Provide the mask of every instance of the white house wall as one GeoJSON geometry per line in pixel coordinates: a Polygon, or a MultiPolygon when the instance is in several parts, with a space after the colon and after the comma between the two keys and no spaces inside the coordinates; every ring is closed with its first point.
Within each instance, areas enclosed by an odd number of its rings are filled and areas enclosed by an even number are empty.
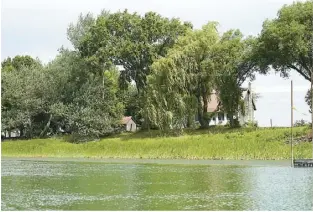
{"type": "Polygon", "coordinates": [[[222,114],[224,115],[224,120],[218,120],[218,114],[215,115],[215,120],[213,120],[213,117],[210,121],[209,124],[210,126],[215,125],[226,125],[228,121],[227,119],[227,115],[226,113],[222,114]]]}
{"type": "Polygon", "coordinates": [[[136,131],[136,127],[137,129],[136,124],[133,120],[129,120],[126,125],[126,131],[134,131],[132,132],[136,131]]]}

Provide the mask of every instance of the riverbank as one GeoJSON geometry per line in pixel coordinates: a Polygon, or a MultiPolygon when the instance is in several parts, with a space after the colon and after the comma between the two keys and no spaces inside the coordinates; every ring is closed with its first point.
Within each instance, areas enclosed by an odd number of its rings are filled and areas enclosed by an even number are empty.
{"type": "MultiPolygon", "coordinates": [[[[286,143],[290,135],[290,128],[258,128],[256,129],[216,129],[188,131],[183,135],[178,137],[169,137],[160,136],[155,132],[140,132],[132,134],[128,133],[96,141],[78,144],[69,143],[60,138],[39,139],[10,141],[2,142],[2,156],[7,157],[45,157],[68,158],[92,158],[99,159],[103,158],[140,159],[180,159],[235,160],[282,160],[290,158],[290,145],[286,143]]],[[[311,158],[312,154],[312,147],[310,142],[303,142],[294,146],[294,154],[295,158],[311,158]]],[[[298,127],[293,129],[296,137],[302,136],[307,134],[309,129],[306,127],[298,127]]]]}
{"type": "Polygon", "coordinates": [[[119,164],[144,164],[167,165],[197,165],[195,166],[207,165],[211,166],[215,165],[222,166],[220,165],[233,166],[238,166],[261,167],[290,167],[291,161],[289,160],[204,160],[206,159],[199,160],[177,159],[111,159],[87,158],[83,158],[53,157],[2,157],[1,160],[4,161],[19,161],[52,162],[70,162],[77,163],[75,162],[92,163],[119,164]]]}

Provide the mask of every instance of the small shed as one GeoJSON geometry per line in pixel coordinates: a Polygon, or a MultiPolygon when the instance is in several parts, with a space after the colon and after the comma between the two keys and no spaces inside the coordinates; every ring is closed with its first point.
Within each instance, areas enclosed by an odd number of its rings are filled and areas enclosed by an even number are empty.
{"type": "Polygon", "coordinates": [[[130,131],[133,132],[137,130],[137,127],[135,122],[133,121],[131,116],[127,116],[123,117],[121,121],[124,126],[126,131],[130,131]]]}

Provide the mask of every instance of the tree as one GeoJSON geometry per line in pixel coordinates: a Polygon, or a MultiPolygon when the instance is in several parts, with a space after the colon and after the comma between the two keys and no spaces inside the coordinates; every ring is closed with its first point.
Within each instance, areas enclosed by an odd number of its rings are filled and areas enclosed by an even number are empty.
{"type": "Polygon", "coordinates": [[[103,69],[103,73],[101,74],[92,71],[89,66],[80,56],[78,52],[61,49],[60,54],[49,66],[53,74],[63,73],[59,82],[62,82],[62,87],[59,83],[58,87],[62,89],[57,107],[53,107],[53,116],[58,118],[56,121],[62,129],[71,134],[74,140],[81,140],[101,137],[116,132],[119,126],[119,121],[121,120],[123,112],[123,105],[118,98],[118,82],[119,72],[113,67],[107,69],[103,69]]]}
{"type": "MultiPolygon", "coordinates": [[[[297,72],[307,80],[311,82],[311,90],[313,90],[313,14],[313,1],[297,2],[290,5],[286,5],[281,8],[278,13],[278,17],[272,20],[267,20],[264,22],[262,31],[258,39],[258,46],[256,49],[256,57],[259,58],[259,65],[263,73],[267,73],[270,65],[284,76],[288,76],[289,71],[293,70],[297,72]]],[[[312,99],[311,101],[311,108],[313,108],[312,99]]],[[[313,112],[312,114],[312,121],[313,119],[313,112]]]]}
{"type": "Polygon", "coordinates": [[[26,67],[30,68],[31,67],[41,67],[42,65],[39,59],[33,59],[31,56],[27,55],[21,55],[23,56],[17,55],[12,59],[9,57],[3,61],[2,60],[1,66],[3,71],[21,70],[22,68],[26,67]]]}
{"type": "MultiPolygon", "coordinates": [[[[91,66],[93,70],[99,70],[102,74],[103,67],[115,65],[121,67],[119,82],[121,89],[127,89],[130,83],[134,82],[137,90],[136,99],[142,99],[146,89],[147,77],[151,72],[151,66],[154,60],[165,55],[169,49],[173,46],[178,37],[186,32],[186,30],[192,27],[190,23],[181,23],[179,19],[171,19],[165,18],[153,12],[149,12],[142,16],[135,13],[130,13],[126,11],[113,13],[98,17],[95,23],[84,37],[78,48],[81,54],[91,66]]],[[[137,119],[140,125],[141,116],[140,112],[143,107],[143,101],[137,101],[138,104],[135,106],[137,119]]]]}
{"type": "MultiPolygon", "coordinates": [[[[70,23],[69,27],[67,29],[67,37],[68,39],[72,44],[75,49],[78,49],[80,44],[90,29],[90,28],[96,24],[96,19],[92,13],[88,13],[85,15],[84,15],[81,13],[78,18],[77,22],[75,23],[70,23]]],[[[106,17],[109,15],[109,11],[103,10],[102,10],[99,17],[106,17]]]]}
{"type": "Polygon", "coordinates": [[[27,137],[32,137],[32,135],[40,130],[40,122],[43,122],[46,118],[44,113],[47,109],[47,99],[44,91],[44,87],[46,82],[45,75],[45,70],[42,68],[34,68],[24,67],[17,71],[8,71],[2,73],[2,124],[3,130],[8,130],[19,129],[22,135],[25,135],[27,137]]]}
{"type": "Polygon", "coordinates": [[[123,102],[124,107],[125,105],[125,110],[124,115],[127,116],[132,116],[132,119],[138,124],[142,122],[142,117],[140,113],[141,108],[140,107],[140,99],[138,99],[139,95],[135,85],[134,85],[130,83],[126,83],[128,84],[126,88],[120,89],[119,90],[118,95],[121,102],[123,102]]]}
{"type": "Polygon", "coordinates": [[[233,116],[238,114],[239,110],[244,114],[244,103],[242,97],[243,90],[241,86],[248,78],[254,79],[257,65],[252,59],[254,44],[255,46],[255,40],[252,36],[245,39],[242,33],[238,30],[229,30],[222,35],[219,45],[216,46],[214,60],[215,60],[216,68],[218,71],[216,78],[216,87],[219,99],[221,103],[220,108],[229,115],[230,121],[230,125],[233,127],[239,124],[238,122],[234,122],[233,116]]]}
{"type": "Polygon", "coordinates": [[[186,23],[182,24],[178,19],[172,19],[170,20],[152,12],[148,12],[142,17],[135,13],[131,14],[126,10],[124,11],[111,14],[105,17],[101,16],[97,18],[95,26],[94,25],[81,43],[79,49],[82,55],[90,60],[94,64],[100,65],[109,61],[116,65],[122,66],[121,78],[125,82],[135,81],[138,93],[143,92],[146,85],[146,78],[150,73],[150,67],[154,60],[161,56],[165,56],[166,52],[171,48],[179,35],[183,35],[188,28],[190,28],[190,24],[186,23]]]}
{"type": "Polygon", "coordinates": [[[199,121],[202,128],[207,128],[210,118],[207,109],[208,107],[209,97],[214,86],[215,62],[212,58],[214,54],[214,48],[217,44],[219,40],[219,36],[216,28],[218,23],[212,22],[203,26],[202,29],[193,31],[189,30],[186,35],[179,38],[177,42],[164,58],[162,58],[153,63],[152,67],[153,71],[148,81],[149,86],[146,98],[146,106],[144,112],[151,122],[156,125],[162,130],[167,130],[173,128],[181,128],[186,121],[186,117],[189,120],[194,120],[195,114],[198,113],[199,121]]]}
{"type": "Polygon", "coordinates": [[[43,137],[63,132],[69,133],[74,140],[80,140],[98,138],[116,132],[119,127],[119,122],[122,116],[124,108],[118,97],[118,83],[119,73],[116,69],[112,68],[104,70],[103,77],[98,74],[91,71],[89,66],[80,56],[77,52],[61,48],[60,53],[55,59],[44,67],[28,67],[24,66],[18,71],[7,71],[2,73],[2,130],[8,131],[17,129],[21,132],[21,136],[29,138],[38,137],[43,137]]]}
{"type": "Polygon", "coordinates": [[[312,93],[310,89],[309,89],[306,94],[305,97],[305,101],[308,105],[310,107],[309,112],[312,113],[311,104],[312,106],[312,93]]]}

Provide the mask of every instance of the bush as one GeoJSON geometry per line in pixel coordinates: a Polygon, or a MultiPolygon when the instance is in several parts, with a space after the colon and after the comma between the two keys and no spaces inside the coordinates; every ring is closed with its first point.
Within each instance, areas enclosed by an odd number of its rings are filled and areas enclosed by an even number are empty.
{"type": "Polygon", "coordinates": [[[257,128],[258,126],[258,125],[257,121],[249,121],[245,123],[244,126],[244,127],[257,128]]]}
{"type": "Polygon", "coordinates": [[[295,127],[304,126],[310,125],[308,124],[310,123],[302,119],[300,120],[296,120],[294,124],[295,127]]]}

